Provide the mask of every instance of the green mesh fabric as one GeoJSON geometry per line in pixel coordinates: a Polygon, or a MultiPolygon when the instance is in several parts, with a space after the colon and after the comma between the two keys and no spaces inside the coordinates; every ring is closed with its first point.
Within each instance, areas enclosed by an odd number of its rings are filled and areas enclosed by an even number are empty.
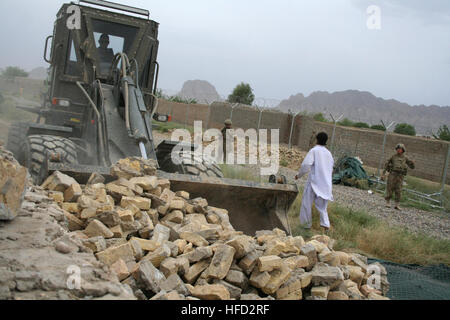
{"type": "Polygon", "coordinates": [[[390,288],[387,295],[390,299],[397,300],[450,300],[450,268],[445,265],[424,266],[416,265],[403,265],[381,260],[369,259],[369,263],[379,262],[386,268],[390,284],[390,288]]]}
{"type": "Polygon", "coordinates": [[[369,182],[368,178],[369,178],[361,163],[358,159],[351,157],[343,157],[337,161],[334,171],[333,178],[333,184],[341,184],[359,187],[368,187],[369,182]]]}

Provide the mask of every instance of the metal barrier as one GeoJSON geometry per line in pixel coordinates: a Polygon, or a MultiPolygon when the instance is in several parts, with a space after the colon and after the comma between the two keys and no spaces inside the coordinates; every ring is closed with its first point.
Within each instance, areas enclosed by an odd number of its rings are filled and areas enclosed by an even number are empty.
{"type": "Polygon", "coordinates": [[[233,121],[233,115],[234,109],[240,105],[241,104],[237,103],[233,105],[232,104],[231,109],[230,120],[233,121]]]}
{"type": "Polygon", "coordinates": [[[293,136],[294,123],[297,116],[301,113],[300,111],[298,112],[294,115],[291,111],[290,109],[289,112],[289,113],[292,117],[293,115],[292,119],[290,132],[289,143],[289,149],[292,149],[292,134],[293,136]]]}
{"type": "Polygon", "coordinates": [[[340,121],[344,115],[345,114],[343,114],[336,119],[334,117],[331,113],[330,115],[332,119],[334,124],[333,129],[332,135],[330,149],[330,151],[333,155],[334,147],[335,134],[338,121],[340,121]]]}
{"type": "Polygon", "coordinates": [[[388,130],[395,124],[395,121],[391,123],[387,128],[382,120],[381,121],[381,122],[385,130],[382,147],[382,152],[381,152],[379,164],[377,170],[377,175],[380,176],[380,172],[383,160],[384,160],[385,148],[386,143],[387,139],[388,130]]]}
{"type": "MultiPolygon", "coordinates": [[[[445,198],[442,192],[434,193],[430,194],[422,193],[412,189],[404,188],[403,191],[408,193],[422,200],[417,200],[413,198],[408,199],[412,201],[418,203],[426,204],[433,208],[438,209],[444,209],[443,203],[445,198]]],[[[378,177],[372,177],[368,180],[375,184],[375,190],[379,192],[384,192],[382,187],[386,187],[387,183],[383,181],[378,177]]]]}

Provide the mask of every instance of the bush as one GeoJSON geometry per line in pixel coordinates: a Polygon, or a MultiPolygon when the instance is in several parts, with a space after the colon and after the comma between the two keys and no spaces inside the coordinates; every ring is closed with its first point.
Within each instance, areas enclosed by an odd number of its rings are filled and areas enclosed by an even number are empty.
{"type": "Polygon", "coordinates": [[[180,97],[176,95],[175,96],[171,96],[165,95],[161,89],[157,89],[155,96],[159,99],[163,99],[169,101],[178,103],[191,104],[197,104],[197,101],[194,99],[189,99],[180,97]]]}
{"type": "Polygon", "coordinates": [[[0,95],[0,104],[4,104],[3,103],[5,100],[1,92],[0,95]]]}
{"type": "Polygon", "coordinates": [[[354,122],[348,119],[349,118],[344,118],[343,120],[338,123],[338,124],[342,126],[346,126],[349,127],[354,126],[354,122]]]}
{"type": "Polygon", "coordinates": [[[228,98],[228,102],[233,103],[240,103],[248,105],[252,105],[253,101],[254,101],[255,97],[253,93],[253,90],[250,85],[242,82],[242,83],[236,86],[232,93],[228,98]]]}
{"type": "Polygon", "coordinates": [[[285,159],[280,159],[280,163],[279,163],[281,167],[288,167],[289,164],[287,160],[285,159]]]}
{"type": "Polygon", "coordinates": [[[313,117],[315,121],[324,122],[328,122],[328,121],[325,117],[323,113],[317,113],[313,115],[313,117]]]}
{"type": "Polygon", "coordinates": [[[370,128],[370,126],[366,123],[362,122],[358,122],[353,125],[353,126],[357,128],[370,128]]]}
{"type": "Polygon", "coordinates": [[[369,128],[376,130],[382,131],[386,131],[385,127],[383,125],[379,125],[379,124],[377,125],[373,125],[369,128]]]}
{"type": "Polygon", "coordinates": [[[394,132],[398,134],[402,134],[407,135],[414,136],[416,135],[416,131],[414,127],[415,126],[410,125],[406,123],[400,123],[402,124],[398,124],[395,129],[394,132]]]}
{"type": "Polygon", "coordinates": [[[170,96],[172,97],[168,97],[167,100],[172,102],[188,104],[197,104],[197,101],[194,99],[190,99],[184,98],[177,96],[170,96]]]}

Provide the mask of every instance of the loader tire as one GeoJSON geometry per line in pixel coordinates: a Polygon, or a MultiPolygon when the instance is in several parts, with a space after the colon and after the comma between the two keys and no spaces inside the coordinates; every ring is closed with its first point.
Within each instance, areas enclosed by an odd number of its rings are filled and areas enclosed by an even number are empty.
{"type": "Polygon", "coordinates": [[[22,143],[20,152],[19,161],[23,166],[28,168],[29,172],[34,184],[41,185],[48,176],[47,167],[44,162],[48,160],[48,155],[55,154],[59,154],[61,163],[75,164],[78,163],[77,153],[75,144],[68,139],[56,136],[42,135],[34,135],[29,137],[22,143]]]}
{"type": "Polygon", "coordinates": [[[184,174],[197,176],[204,177],[215,177],[222,178],[224,177],[222,171],[213,159],[209,159],[195,158],[194,155],[184,155],[182,158],[182,164],[177,164],[173,163],[172,158],[169,152],[160,162],[160,166],[161,170],[170,173],[184,174]]]}
{"type": "Polygon", "coordinates": [[[8,133],[7,144],[6,149],[7,149],[12,152],[15,158],[18,159],[19,157],[21,144],[25,141],[29,127],[29,123],[21,122],[15,122],[17,123],[12,123],[9,129],[8,133]]]}

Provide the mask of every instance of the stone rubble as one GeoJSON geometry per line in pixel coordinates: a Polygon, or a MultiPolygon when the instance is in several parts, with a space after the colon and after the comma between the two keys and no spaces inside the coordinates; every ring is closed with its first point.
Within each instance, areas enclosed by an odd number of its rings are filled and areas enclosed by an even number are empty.
{"type": "Polygon", "coordinates": [[[19,165],[11,153],[7,151],[0,145],[0,221],[11,221],[16,217],[23,201],[28,183],[28,174],[26,169],[19,165]]]}
{"type": "MultiPolygon", "coordinates": [[[[111,170],[111,174],[117,179],[105,185],[100,175],[94,173],[90,180],[98,183],[80,186],[61,174],[56,172],[43,183],[50,193],[63,192],[65,202],[58,202],[62,209],[70,209],[66,214],[70,228],[83,240],[83,244],[116,274],[122,283],[129,284],[136,296],[142,299],[163,300],[179,299],[232,300],[248,299],[313,300],[381,299],[386,292],[372,288],[368,282],[369,278],[367,260],[362,256],[333,250],[334,241],[326,236],[319,235],[306,242],[302,237],[293,237],[278,229],[257,232],[254,238],[235,230],[231,224],[226,210],[209,206],[206,198],[192,199],[186,191],[171,192],[169,181],[157,177],[154,163],[136,158],[120,160],[111,170]]],[[[388,287],[387,276],[382,273],[384,287],[388,287]]]]}
{"type": "MultiPolygon", "coordinates": [[[[58,172],[53,173],[43,184],[42,200],[52,204],[53,211],[57,210],[68,231],[67,236],[77,244],[73,249],[66,241],[55,242],[55,252],[66,255],[79,250],[94,255],[100,264],[113,275],[115,279],[122,287],[110,288],[102,287],[103,292],[96,292],[95,285],[84,287],[84,295],[112,297],[124,295],[122,288],[127,288],[139,300],[303,300],[339,300],[384,299],[389,287],[386,271],[380,264],[376,265],[381,271],[381,288],[377,290],[369,285],[372,267],[364,256],[333,250],[334,241],[327,236],[318,235],[307,241],[300,237],[289,236],[280,229],[259,231],[252,237],[235,230],[231,224],[227,210],[209,206],[207,199],[200,198],[192,199],[189,193],[184,191],[171,192],[170,181],[156,177],[156,164],[150,160],[131,158],[121,160],[111,168],[111,174],[116,180],[105,184],[105,178],[98,174],[93,173],[87,185],[80,185],[70,177],[58,172]]],[[[21,279],[16,276],[16,290],[25,290],[33,284],[21,279]]],[[[0,273],[0,285],[6,282],[0,273]]]]}

